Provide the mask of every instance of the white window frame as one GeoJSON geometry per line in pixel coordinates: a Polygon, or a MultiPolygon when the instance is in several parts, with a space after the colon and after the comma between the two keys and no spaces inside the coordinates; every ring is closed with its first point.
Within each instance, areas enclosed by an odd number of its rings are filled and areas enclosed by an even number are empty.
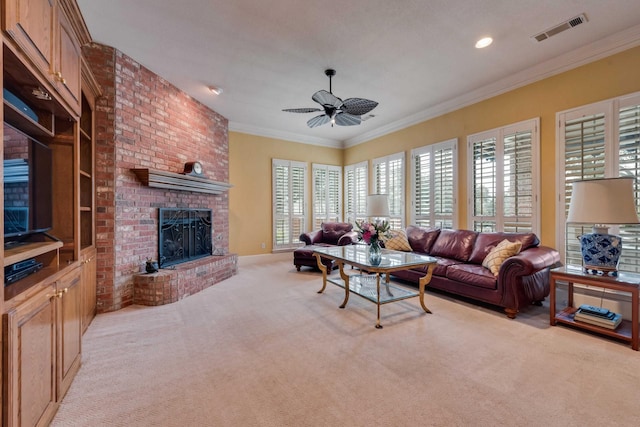
{"type": "Polygon", "coordinates": [[[411,209],[409,223],[416,225],[422,225],[431,227],[450,228],[442,226],[447,222],[451,223],[451,228],[457,227],[457,192],[458,188],[457,184],[458,172],[457,168],[458,158],[458,154],[457,147],[458,139],[454,138],[449,140],[426,146],[413,149],[410,154],[411,164],[410,184],[411,188],[411,209]],[[442,176],[436,178],[435,156],[433,154],[439,151],[451,151],[452,161],[452,179],[451,186],[452,196],[451,213],[441,212],[436,212],[436,206],[434,193],[436,189],[433,188],[436,182],[444,180],[442,176]],[[429,186],[430,200],[429,215],[421,215],[418,208],[418,187],[424,185],[429,186]],[[428,182],[422,183],[418,176],[416,164],[416,159],[426,155],[429,163],[429,175],[428,182]]]}
{"type": "Polygon", "coordinates": [[[372,175],[373,183],[371,187],[374,194],[388,194],[390,215],[388,219],[392,229],[399,229],[404,228],[405,224],[405,152],[398,153],[378,158],[372,160],[373,176],[372,175]],[[384,168],[387,172],[391,164],[400,161],[400,169],[397,178],[401,181],[397,190],[400,194],[395,194],[391,187],[392,183],[391,174],[386,172],[383,178],[378,177],[379,169],[384,168]]]}
{"type": "MultiPolygon", "coordinates": [[[[561,254],[561,261],[565,263],[568,250],[567,241],[567,224],[566,220],[567,206],[566,201],[570,199],[569,190],[565,183],[566,178],[565,157],[566,144],[565,135],[567,122],[586,116],[599,115],[604,115],[604,178],[618,177],[620,173],[619,134],[619,119],[620,109],[640,104],[640,91],[630,94],[574,108],[556,113],[556,139],[557,143],[556,166],[556,246],[561,254]]],[[[628,270],[640,272],[640,268],[636,265],[628,267],[623,265],[624,251],[624,235],[623,237],[623,255],[621,259],[621,270],[628,270]]],[[[611,226],[608,231],[613,234],[620,234],[621,226],[611,226]]],[[[637,198],[639,186],[637,180],[633,187],[637,198]]],[[[636,231],[627,231],[627,235],[637,235],[636,231]]],[[[585,231],[590,232],[590,227],[586,227],[585,231]]]]}
{"type": "Polygon", "coordinates": [[[312,164],[312,229],[319,229],[322,222],[342,222],[342,199],[342,167],[333,165],[317,164],[312,164]],[[330,174],[338,174],[335,180],[329,179],[330,174]],[[337,196],[336,200],[331,200],[331,195],[333,191],[337,196]],[[336,184],[337,189],[331,187],[332,182],[336,184]],[[318,190],[318,186],[322,186],[322,189],[318,190]]]}
{"type": "Polygon", "coordinates": [[[272,192],[273,220],[272,229],[273,251],[290,250],[298,247],[302,245],[299,239],[300,234],[308,230],[306,223],[307,219],[308,181],[308,170],[307,163],[295,161],[276,159],[272,159],[272,192]],[[288,188],[286,213],[279,213],[276,201],[278,188],[276,170],[279,168],[286,168],[288,173],[288,188]],[[302,206],[294,206],[293,188],[291,184],[293,168],[302,169],[302,178],[303,180],[302,187],[298,189],[302,192],[302,206]],[[281,220],[287,222],[288,230],[284,243],[277,243],[279,234],[278,223],[281,220]],[[298,212],[294,212],[297,207],[298,212]]]}
{"type": "Polygon", "coordinates": [[[468,195],[467,202],[467,227],[471,230],[475,229],[474,222],[484,220],[495,221],[495,231],[504,231],[505,222],[504,205],[504,137],[517,132],[531,132],[531,154],[532,160],[531,164],[532,172],[531,192],[532,197],[531,232],[539,235],[540,225],[540,153],[539,118],[534,118],[498,128],[467,136],[467,191],[468,195]],[[475,186],[474,167],[473,143],[495,138],[496,142],[495,152],[495,175],[496,179],[495,186],[495,216],[474,216],[474,190],[475,186]]]}
{"type": "Polygon", "coordinates": [[[344,195],[345,217],[346,221],[352,223],[355,227],[355,222],[366,220],[366,197],[368,194],[368,161],[364,161],[355,164],[344,166],[344,195]]]}

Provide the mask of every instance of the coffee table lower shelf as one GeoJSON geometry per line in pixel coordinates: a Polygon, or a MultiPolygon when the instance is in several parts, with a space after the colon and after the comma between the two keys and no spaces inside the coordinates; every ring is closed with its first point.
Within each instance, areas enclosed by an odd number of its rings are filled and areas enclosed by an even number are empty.
{"type": "MultiPolygon", "coordinates": [[[[366,299],[374,303],[378,303],[378,299],[375,274],[371,277],[364,275],[351,275],[349,278],[349,291],[366,299]]],[[[380,296],[379,303],[382,304],[398,301],[419,296],[419,292],[390,283],[386,284],[380,283],[380,296]]],[[[339,277],[327,277],[327,281],[344,289],[346,282],[339,277]]]]}
{"type": "Polygon", "coordinates": [[[632,322],[628,320],[623,320],[618,327],[614,330],[584,322],[577,321],[574,319],[574,315],[578,308],[570,307],[567,307],[556,313],[555,318],[556,322],[572,326],[577,328],[586,330],[615,338],[628,343],[632,343],[632,322]]]}

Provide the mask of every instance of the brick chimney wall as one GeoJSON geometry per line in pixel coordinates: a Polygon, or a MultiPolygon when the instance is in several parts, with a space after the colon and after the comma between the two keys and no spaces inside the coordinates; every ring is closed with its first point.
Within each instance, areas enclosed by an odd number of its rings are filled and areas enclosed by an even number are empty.
{"type": "Polygon", "coordinates": [[[88,63],[103,91],[96,103],[96,233],[98,288],[97,295],[98,313],[117,310],[133,303],[133,277],[142,271],[147,258],[157,259],[158,207],[209,208],[213,210],[213,235],[215,248],[227,254],[229,245],[228,194],[217,195],[151,188],[142,185],[131,171],[132,168],[147,168],[172,172],[182,172],[185,162],[197,160],[202,162],[206,176],[214,181],[228,182],[228,120],[189,96],[118,50],[99,44],[92,44],[83,48],[88,63]]]}

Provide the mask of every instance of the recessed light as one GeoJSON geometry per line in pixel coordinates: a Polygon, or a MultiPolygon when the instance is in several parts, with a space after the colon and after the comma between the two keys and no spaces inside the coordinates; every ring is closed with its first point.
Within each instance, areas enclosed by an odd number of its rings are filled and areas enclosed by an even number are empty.
{"type": "Polygon", "coordinates": [[[208,88],[210,92],[216,95],[219,95],[223,93],[223,89],[219,87],[211,86],[208,88]]]}
{"type": "Polygon", "coordinates": [[[492,44],[493,40],[491,37],[484,37],[476,42],[475,47],[479,49],[484,48],[492,44]]]}

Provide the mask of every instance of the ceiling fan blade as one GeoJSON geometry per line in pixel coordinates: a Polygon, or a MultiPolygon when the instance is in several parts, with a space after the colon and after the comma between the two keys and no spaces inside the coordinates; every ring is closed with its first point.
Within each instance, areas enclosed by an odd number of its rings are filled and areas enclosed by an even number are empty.
{"type": "Polygon", "coordinates": [[[342,107],[342,111],[351,115],[360,116],[366,114],[375,108],[378,104],[378,102],[366,99],[360,98],[349,98],[344,101],[342,107]]]}
{"type": "Polygon", "coordinates": [[[324,106],[329,106],[339,108],[343,105],[343,101],[338,98],[331,93],[324,90],[319,90],[312,96],[312,100],[324,106]]]}
{"type": "Polygon", "coordinates": [[[353,115],[348,113],[340,112],[335,115],[335,124],[341,126],[349,126],[358,125],[362,122],[360,116],[353,115]]]}
{"type": "Polygon", "coordinates": [[[330,121],[330,117],[325,114],[323,114],[314,117],[307,122],[307,125],[311,128],[317,127],[325,124],[329,122],[330,121]]]}
{"type": "Polygon", "coordinates": [[[282,111],[286,112],[299,113],[308,113],[322,111],[324,110],[317,108],[294,108],[292,109],[283,109],[282,111]]]}

